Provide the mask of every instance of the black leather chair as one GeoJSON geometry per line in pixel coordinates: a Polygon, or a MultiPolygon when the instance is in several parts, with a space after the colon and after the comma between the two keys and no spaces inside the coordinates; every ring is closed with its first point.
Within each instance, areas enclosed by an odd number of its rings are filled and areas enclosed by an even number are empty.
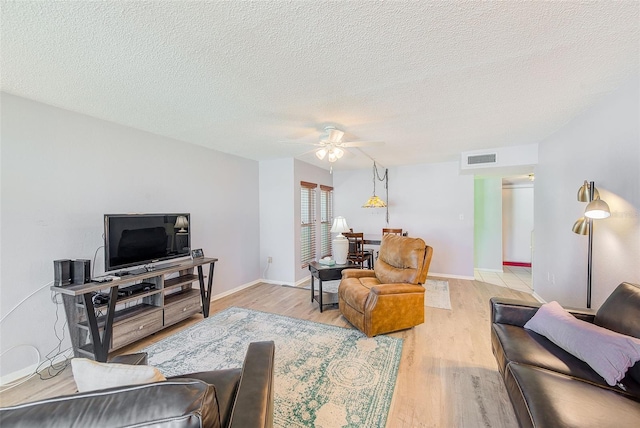
{"type": "MultiPolygon", "coordinates": [[[[170,378],[166,381],[137,385],[126,386],[57,397],[0,409],[0,424],[3,428],[14,427],[30,428],[35,427],[103,427],[148,426],[172,428],[181,427],[212,427],[255,428],[273,427],[273,375],[275,346],[273,342],[254,342],[249,345],[243,366],[238,368],[189,374],[170,378]]],[[[120,358],[117,362],[143,362],[138,357],[130,360],[120,358]]]]}

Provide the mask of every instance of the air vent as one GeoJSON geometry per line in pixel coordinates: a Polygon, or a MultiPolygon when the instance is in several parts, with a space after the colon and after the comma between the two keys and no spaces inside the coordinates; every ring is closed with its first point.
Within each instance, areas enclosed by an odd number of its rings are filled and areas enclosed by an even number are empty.
{"type": "Polygon", "coordinates": [[[491,154],[469,155],[467,158],[467,165],[495,164],[497,161],[497,153],[489,153],[491,154]]]}

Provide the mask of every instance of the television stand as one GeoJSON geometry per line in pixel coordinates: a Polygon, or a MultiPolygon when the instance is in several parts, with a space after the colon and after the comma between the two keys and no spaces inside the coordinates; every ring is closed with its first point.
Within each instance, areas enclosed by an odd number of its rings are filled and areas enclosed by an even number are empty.
{"type": "Polygon", "coordinates": [[[52,291],[62,294],[73,349],[75,357],[87,357],[103,362],[107,361],[109,352],[118,349],[201,312],[206,319],[209,313],[214,268],[217,258],[199,258],[171,266],[162,267],[158,266],[152,272],[130,273],[108,282],[74,285],[63,287],[51,286],[52,291]],[[124,290],[141,282],[153,284],[155,287],[148,286],[140,292],[118,297],[120,286],[124,290]],[[107,303],[94,303],[92,298],[96,292],[108,295],[107,303]],[[209,264],[209,272],[206,285],[202,266],[209,264]],[[199,288],[192,287],[197,280],[199,288]]]}

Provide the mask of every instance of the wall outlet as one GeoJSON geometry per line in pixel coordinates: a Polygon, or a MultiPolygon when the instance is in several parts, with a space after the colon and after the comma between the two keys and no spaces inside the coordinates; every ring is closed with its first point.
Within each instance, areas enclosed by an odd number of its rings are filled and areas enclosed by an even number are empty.
{"type": "Polygon", "coordinates": [[[270,255],[267,259],[268,264],[269,263],[272,263],[272,258],[270,255]]]}

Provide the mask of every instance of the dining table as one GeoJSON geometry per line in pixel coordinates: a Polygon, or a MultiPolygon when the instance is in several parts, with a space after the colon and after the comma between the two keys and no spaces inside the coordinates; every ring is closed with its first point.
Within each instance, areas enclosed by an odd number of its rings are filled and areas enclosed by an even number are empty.
{"type": "Polygon", "coordinates": [[[382,237],[381,235],[377,235],[373,234],[370,235],[365,233],[363,242],[367,245],[380,245],[382,237]]]}

